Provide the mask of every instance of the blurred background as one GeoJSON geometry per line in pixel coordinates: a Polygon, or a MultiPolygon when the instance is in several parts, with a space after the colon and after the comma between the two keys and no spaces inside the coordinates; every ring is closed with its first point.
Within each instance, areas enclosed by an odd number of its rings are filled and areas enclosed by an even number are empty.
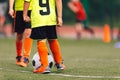
{"type": "Polygon", "coordinates": [[[9,38],[13,37],[13,20],[8,14],[8,0],[0,0],[0,38],[4,38],[5,37],[9,38]]]}
{"type": "MultiPolygon", "coordinates": [[[[94,33],[93,35],[92,35],[84,30],[82,31],[83,35],[82,33],[82,38],[93,39],[97,39],[95,38],[102,39],[104,36],[104,25],[107,24],[109,25],[110,29],[110,35],[111,39],[119,39],[120,32],[119,28],[120,30],[120,22],[119,24],[120,18],[119,19],[120,15],[120,9],[119,11],[120,5],[120,0],[81,0],[82,3],[84,7],[87,14],[88,19],[88,23],[89,27],[93,29],[94,33]]],[[[75,39],[75,31],[74,27],[76,20],[75,14],[68,8],[67,4],[69,0],[63,0],[63,18],[64,24],[62,28],[58,28],[58,33],[60,37],[66,38],[70,38],[75,39]]],[[[8,37],[9,38],[14,37],[13,30],[13,25],[14,27],[13,23],[14,23],[12,18],[8,15],[8,0],[0,0],[0,38],[8,37]]]]}

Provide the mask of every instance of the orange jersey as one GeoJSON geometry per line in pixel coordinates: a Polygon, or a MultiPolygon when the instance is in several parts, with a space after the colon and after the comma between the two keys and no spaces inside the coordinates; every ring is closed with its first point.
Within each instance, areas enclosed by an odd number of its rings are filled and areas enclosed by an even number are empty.
{"type": "Polygon", "coordinates": [[[81,2],[75,2],[73,3],[74,5],[78,10],[76,14],[77,19],[83,21],[86,19],[86,13],[83,6],[81,2]]]}

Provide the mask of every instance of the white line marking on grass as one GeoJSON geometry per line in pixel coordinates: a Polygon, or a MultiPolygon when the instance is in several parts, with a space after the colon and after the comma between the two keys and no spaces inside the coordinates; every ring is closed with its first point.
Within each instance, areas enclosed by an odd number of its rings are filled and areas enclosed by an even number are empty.
{"type": "Polygon", "coordinates": [[[75,61],[87,61],[91,62],[89,61],[101,62],[112,62],[110,61],[115,62],[119,62],[120,60],[120,59],[103,59],[91,58],[87,58],[85,59],[81,58],[72,59],[75,61]]]}
{"type": "Polygon", "coordinates": [[[12,72],[19,72],[26,73],[30,73],[30,71],[19,70],[15,70],[9,69],[0,68],[0,70],[2,70],[12,72]]]}
{"type": "MultiPolygon", "coordinates": [[[[55,73],[51,73],[46,75],[60,76],[66,77],[79,78],[96,78],[100,79],[104,78],[109,79],[120,79],[120,76],[99,76],[85,75],[75,75],[65,74],[55,73]]],[[[0,68],[1,72],[3,69],[4,71],[17,72],[28,73],[32,73],[32,71],[19,70],[15,70],[9,69],[0,68]]]]}
{"type": "Polygon", "coordinates": [[[50,75],[62,76],[67,77],[82,78],[108,78],[112,79],[110,78],[116,79],[120,79],[120,76],[94,76],[86,75],[88,76],[82,75],[73,75],[65,74],[61,74],[51,73],[50,75]]]}

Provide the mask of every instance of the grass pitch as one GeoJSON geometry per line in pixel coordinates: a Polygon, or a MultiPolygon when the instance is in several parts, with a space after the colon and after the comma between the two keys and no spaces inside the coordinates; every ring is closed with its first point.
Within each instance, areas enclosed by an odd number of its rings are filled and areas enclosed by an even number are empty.
{"type": "MultiPolygon", "coordinates": [[[[15,59],[16,55],[15,50],[15,39],[0,39],[0,80],[120,80],[120,49],[118,49],[114,48],[114,44],[115,42],[108,43],[104,43],[100,40],[73,40],[61,39],[59,40],[61,48],[62,55],[64,60],[64,62],[67,68],[63,71],[62,72],[58,72],[54,66],[51,71],[52,71],[51,74],[36,74],[32,73],[33,68],[32,67],[31,60],[29,65],[27,68],[23,68],[15,65],[15,59]]],[[[36,41],[34,41],[30,58],[32,59],[33,55],[37,52],[36,45],[36,41]]]]}

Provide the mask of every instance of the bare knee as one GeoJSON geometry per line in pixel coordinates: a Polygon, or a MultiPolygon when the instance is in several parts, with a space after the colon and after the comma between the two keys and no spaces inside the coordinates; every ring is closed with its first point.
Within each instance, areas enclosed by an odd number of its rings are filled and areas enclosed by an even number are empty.
{"type": "Polygon", "coordinates": [[[31,29],[25,29],[24,36],[25,38],[29,38],[31,34],[31,29]]]}

